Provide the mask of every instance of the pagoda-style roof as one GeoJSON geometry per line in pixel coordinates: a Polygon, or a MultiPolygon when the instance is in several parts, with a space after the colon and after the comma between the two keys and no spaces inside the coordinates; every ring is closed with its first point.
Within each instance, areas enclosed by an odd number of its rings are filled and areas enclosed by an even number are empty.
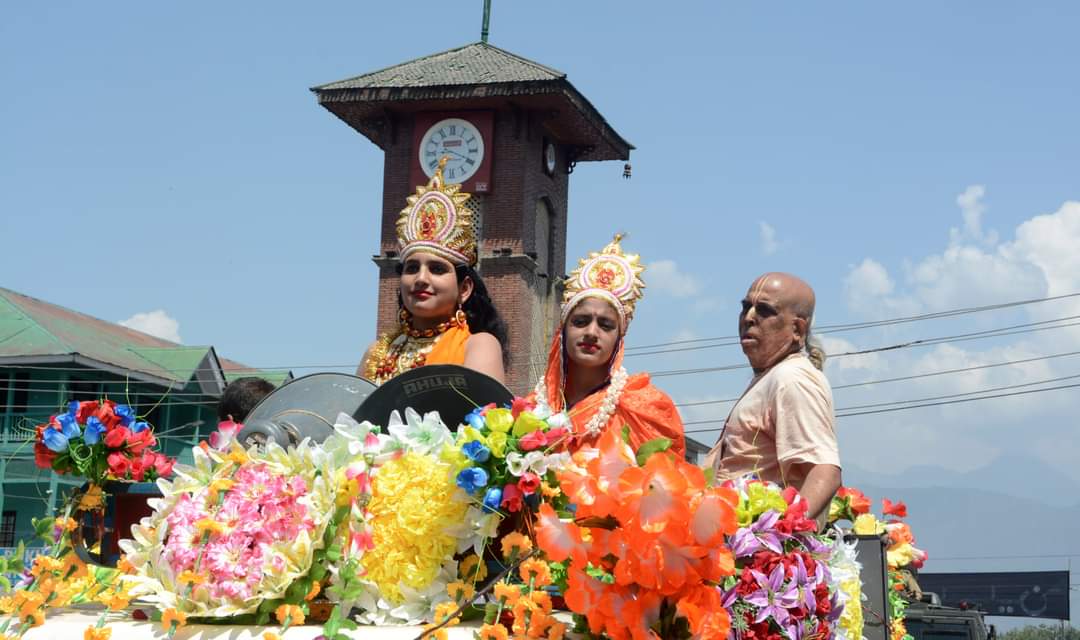
{"type": "Polygon", "coordinates": [[[260,370],[218,357],[213,347],[182,345],[0,287],[0,365],[55,365],[70,363],[111,372],[174,389],[181,389],[194,382],[208,395],[218,397],[227,382],[243,375],[260,375],[277,384],[292,377],[291,372],[260,370]]]}
{"type": "Polygon", "coordinates": [[[544,123],[561,144],[578,147],[577,161],[604,160],[626,160],[634,147],[619,135],[588,100],[567,80],[566,74],[491,45],[481,42],[427,56],[355,77],[314,87],[319,103],[381,148],[386,148],[384,136],[388,111],[411,112],[460,108],[461,101],[468,100],[471,108],[497,108],[515,104],[522,108],[548,112],[544,123]]]}

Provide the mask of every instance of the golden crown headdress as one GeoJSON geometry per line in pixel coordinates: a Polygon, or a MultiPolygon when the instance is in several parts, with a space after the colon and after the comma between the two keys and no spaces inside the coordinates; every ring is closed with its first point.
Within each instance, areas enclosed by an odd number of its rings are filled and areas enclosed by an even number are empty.
{"type": "Polygon", "coordinates": [[[405,261],[409,255],[417,251],[432,253],[455,264],[475,265],[477,258],[477,246],[473,214],[465,204],[471,194],[460,192],[461,184],[444,184],[442,170],[448,158],[443,157],[427,185],[416,187],[416,193],[407,197],[407,206],[401,211],[396,227],[400,249],[400,260],[405,261]]]}
{"type": "Polygon", "coordinates": [[[621,327],[624,332],[633,316],[635,305],[642,296],[645,285],[640,277],[644,269],[637,254],[623,253],[620,243],[624,234],[616,234],[613,240],[600,251],[591,253],[588,257],[580,260],[578,266],[566,281],[561,315],[564,322],[572,309],[585,298],[594,297],[602,299],[612,304],[620,316],[621,327]]]}

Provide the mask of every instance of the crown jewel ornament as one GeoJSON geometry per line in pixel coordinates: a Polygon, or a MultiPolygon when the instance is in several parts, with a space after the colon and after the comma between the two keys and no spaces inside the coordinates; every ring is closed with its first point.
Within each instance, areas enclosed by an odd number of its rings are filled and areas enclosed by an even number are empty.
{"type": "Polygon", "coordinates": [[[475,266],[477,258],[476,238],[473,214],[465,204],[471,195],[460,191],[461,184],[445,184],[443,178],[443,168],[447,160],[445,155],[426,186],[417,186],[415,194],[407,197],[407,205],[401,212],[396,226],[399,245],[401,249],[400,259],[403,263],[411,254],[418,251],[434,254],[458,265],[475,266]]]}
{"type": "Polygon", "coordinates": [[[640,277],[644,269],[637,254],[623,253],[620,244],[624,234],[615,234],[614,239],[599,252],[592,252],[587,258],[583,258],[567,280],[563,298],[562,321],[565,322],[571,310],[586,297],[595,297],[611,303],[620,316],[622,330],[624,333],[632,317],[636,303],[643,295],[644,284],[640,277]]]}

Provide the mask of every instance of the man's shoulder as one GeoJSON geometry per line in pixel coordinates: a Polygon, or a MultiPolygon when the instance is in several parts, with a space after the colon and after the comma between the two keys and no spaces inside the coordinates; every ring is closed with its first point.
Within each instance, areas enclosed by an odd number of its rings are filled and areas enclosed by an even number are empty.
{"type": "Polygon", "coordinates": [[[809,385],[830,389],[828,381],[823,372],[817,369],[805,355],[800,353],[792,355],[779,363],[769,372],[770,386],[777,389],[785,386],[794,385],[800,386],[809,385]]]}

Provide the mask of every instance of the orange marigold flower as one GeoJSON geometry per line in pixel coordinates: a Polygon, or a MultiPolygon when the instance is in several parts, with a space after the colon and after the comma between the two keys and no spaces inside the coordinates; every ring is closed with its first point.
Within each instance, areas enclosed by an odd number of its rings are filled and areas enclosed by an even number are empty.
{"type": "Polygon", "coordinates": [[[540,487],[542,495],[548,498],[552,498],[556,497],[562,493],[561,489],[556,486],[554,487],[549,485],[545,482],[543,482],[540,487]]]}
{"type": "Polygon", "coordinates": [[[486,564],[482,562],[476,554],[471,554],[459,562],[459,573],[462,578],[472,581],[482,581],[487,577],[488,573],[486,564]]]}
{"type": "Polygon", "coordinates": [[[545,638],[547,629],[551,626],[554,621],[550,616],[536,612],[531,616],[526,635],[530,638],[545,638]]]}
{"type": "Polygon", "coordinates": [[[113,611],[119,611],[124,609],[130,604],[130,597],[128,594],[120,593],[113,593],[100,601],[113,611]]]}
{"type": "Polygon", "coordinates": [[[30,616],[41,608],[45,601],[46,596],[39,592],[24,592],[28,594],[23,598],[21,603],[18,608],[20,618],[25,618],[30,616]]]}
{"type": "Polygon", "coordinates": [[[263,633],[263,640],[282,640],[281,636],[275,632],[271,631],[267,631],[263,633]]]}
{"type": "Polygon", "coordinates": [[[118,561],[117,566],[117,570],[124,574],[134,574],[136,571],[136,567],[127,559],[126,555],[121,555],[118,561]]]}
{"type": "Polygon", "coordinates": [[[479,631],[479,640],[509,640],[509,631],[501,624],[484,624],[479,631]]]}
{"type": "Polygon", "coordinates": [[[538,605],[545,614],[550,613],[552,609],[552,603],[550,595],[546,591],[539,589],[535,589],[529,593],[529,599],[538,605]]]}
{"type": "Polygon", "coordinates": [[[88,511],[96,509],[103,505],[103,497],[102,488],[97,485],[92,485],[87,491],[80,496],[78,507],[79,510],[88,511]]]}
{"type": "Polygon", "coordinates": [[[435,629],[435,625],[425,625],[423,628],[425,632],[425,637],[434,639],[435,640],[448,640],[448,631],[444,628],[435,629]]]}
{"type": "Polygon", "coordinates": [[[227,526],[223,523],[218,522],[211,518],[203,518],[198,520],[194,523],[199,535],[205,532],[209,532],[214,535],[223,535],[227,530],[227,526]]]}
{"type": "Polygon", "coordinates": [[[453,602],[443,602],[436,606],[433,616],[435,624],[440,624],[447,620],[450,620],[446,626],[452,626],[460,623],[460,618],[456,617],[451,619],[451,615],[457,611],[458,605],[453,602]]]}
{"type": "Polygon", "coordinates": [[[562,640],[566,631],[566,624],[559,622],[555,622],[550,627],[548,631],[548,640],[562,640]]]}
{"type": "Polygon", "coordinates": [[[288,604],[284,604],[275,609],[275,617],[281,624],[298,625],[303,625],[305,620],[304,614],[301,608],[295,605],[288,604]]]}
{"type": "Polygon", "coordinates": [[[92,627],[88,627],[84,632],[84,640],[109,640],[111,637],[112,629],[107,627],[98,628],[92,627]]]}
{"type": "Polygon", "coordinates": [[[533,547],[531,542],[528,537],[518,532],[513,532],[503,537],[502,542],[502,553],[504,558],[508,559],[516,555],[521,556],[531,551],[533,547]]]}
{"type": "Polygon", "coordinates": [[[228,453],[226,457],[229,460],[239,465],[245,464],[249,459],[245,451],[238,445],[228,453]]]}
{"type": "Polygon", "coordinates": [[[548,564],[542,560],[535,558],[531,558],[520,565],[519,572],[522,580],[534,587],[543,587],[552,584],[552,576],[548,564]]]}
{"type": "Polygon", "coordinates": [[[317,581],[313,583],[311,588],[304,598],[305,601],[311,601],[320,593],[321,589],[321,583],[317,581]]]}
{"type": "Polygon", "coordinates": [[[55,526],[65,529],[68,532],[74,531],[78,526],[77,520],[70,518],[63,517],[55,519],[55,526]]]}
{"type": "Polygon", "coordinates": [[[520,587],[516,585],[510,585],[504,582],[498,582],[494,588],[494,595],[497,601],[504,606],[511,607],[515,605],[521,595],[520,587]]]}
{"type": "Polygon", "coordinates": [[[177,628],[183,627],[186,623],[187,617],[184,613],[170,607],[165,610],[162,614],[161,621],[162,626],[169,630],[174,626],[177,628]]]}
{"type": "Polygon", "coordinates": [[[194,585],[199,585],[204,584],[207,580],[207,576],[199,574],[191,570],[182,571],[177,578],[177,583],[181,585],[191,584],[194,585]]]}
{"type": "Polygon", "coordinates": [[[45,616],[44,611],[39,609],[26,616],[23,620],[24,623],[28,623],[32,627],[37,627],[44,624],[45,616]]]}
{"type": "Polygon", "coordinates": [[[456,581],[447,584],[447,589],[448,595],[456,601],[471,600],[475,594],[475,589],[472,585],[464,583],[460,581],[456,581]]]}
{"type": "Polygon", "coordinates": [[[34,577],[38,577],[44,573],[49,572],[60,571],[63,567],[63,563],[58,559],[43,555],[35,556],[31,572],[34,577]]]}

